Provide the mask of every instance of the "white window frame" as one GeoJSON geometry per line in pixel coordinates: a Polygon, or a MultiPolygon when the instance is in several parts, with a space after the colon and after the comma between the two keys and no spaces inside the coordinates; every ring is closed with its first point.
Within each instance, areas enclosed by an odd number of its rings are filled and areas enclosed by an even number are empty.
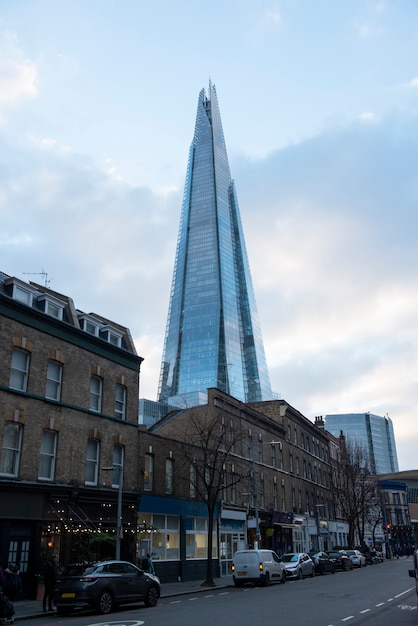
{"type": "MultiPolygon", "coordinates": [[[[207,559],[208,541],[208,518],[196,517],[194,518],[185,518],[186,526],[186,560],[198,560],[207,559]]],[[[217,559],[217,525],[215,521],[213,530],[212,553],[212,558],[217,559]]]]}
{"type": "Polygon", "coordinates": [[[100,441],[90,437],[87,441],[86,456],[86,468],[85,485],[97,485],[98,483],[99,464],[100,454],[100,441]],[[88,480],[88,477],[93,477],[93,480],[88,480]]]}
{"type": "Polygon", "coordinates": [[[12,422],[6,422],[4,428],[3,439],[2,456],[0,470],[1,475],[18,477],[22,442],[23,430],[21,423],[12,422]],[[13,441],[7,442],[8,436],[7,434],[10,431],[13,441]]]}
{"type": "Polygon", "coordinates": [[[54,479],[55,471],[56,451],[57,443],[57,432],[55,431],[45,429],[42,434],[40,454],[40,458],[38,476],[38,480],[47,481],[51,481],[54,479]]]}
{"type": "Polygon", "coordinates": [[[65,308],[65,302],[54,297],[49,294],[43,294],[37,298],[38,303],[42,305],[43,312],[50,316],[62,321],[63,317],[63,313],[65,308]]]}
{"type": "Polygon", "coordinates": [[[48,360],[47,376],[45,396],[46,398],[58,401],[61,399],[61,393],[62,373],[63,367],[61,363],[52,359],[48,360]]]}
{"type": "Polygon", "coordinates": [[[100,376],[92,375],[90,379],[90,391],[89,410],[100,413],[102,409],[102,400],[103,380],[100,376]]]}
{"type": "Polygon", "coordinates": [[[27,351],[20,348],[14,348],[12,354],[9,388],[25,392],[27,391],[28,380],[30,359],[30,353],[27,351]],[[16,362],[23,356],[24,363],[20,363],[16,362]]]}
{"type": "Polygon", "coordinates": [[[115,488],[119,488],[120,483],[121,479],[123,485],[123,478],[124,456],[124,447],[120,444],[114,444],[113,449],[113,456],[112,487],[115,488]]]}
{"type": "Polygon", "coordinates": [[[116,417],[122,420],[126,420],[126,405],[127,391],[126,386],[118,383],[115,390],[115,417],[116,417]]]}
{"type": "Polygon", "coordinates": [[[154,561],[178,561],[180,558],[180,516],[170,515],[145,513],[141,513],[142,521],[145,526],[144,530],[140,533],[140,540],[150,541],[150,551],[152,552],[154,561]],[[152,532],[148,531],[152,528],[152,532]]]}

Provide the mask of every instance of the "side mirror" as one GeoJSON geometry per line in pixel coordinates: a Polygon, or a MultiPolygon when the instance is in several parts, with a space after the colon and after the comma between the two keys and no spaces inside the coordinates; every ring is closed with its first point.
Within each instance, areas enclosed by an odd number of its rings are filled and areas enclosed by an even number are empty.
{"type": "Polygon", "coordinates": [[[414,569],[410,569],[409,571],[408,569],[409,576],[415,578],[416,578],[416,570],[414,569]]]}

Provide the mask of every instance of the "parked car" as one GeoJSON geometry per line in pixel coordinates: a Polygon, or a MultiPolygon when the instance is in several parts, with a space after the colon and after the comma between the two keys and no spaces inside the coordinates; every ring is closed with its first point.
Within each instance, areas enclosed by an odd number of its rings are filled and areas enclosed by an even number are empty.
{"type": "Polygon", "coordinates": [[[286,578],[291,579],[300,579],[306,576],[315,576],[315,567],[313,562],[307,553],[286,553],[280,558],[286,569],[286,578]]]}
{"type": "Polygon", "coordinates": [[[336,551],[329,551],[327,552],[333,561],[334,561],[335,569],[341,570],[345,571],[353,569],[353,564],[349,556],[345,552],[344,550],[338,550],[336,551]]]}
{"type": "Polygon", "coordinates": [[[284,566],[277,555],[274,551],[261,549],[263,550],[241,550],[236,552],[233,557],[232,570],[233,580],[236,587],[240,587],[249,582],[266,586],[273,582],[286,583],[286,571],[284,566]]]}
{"type": "Polygon", "coordinates": [[[418,551],[414,551],[412,555],[412,568],[408,570],[409,576],[414,578],[415,580],[417,599],[417,610],[418,608],[418,551]]]}
{"type": "Polygon", "coordinates": [[[333,560],[326,552],[321,551],[317,552],[310,552],[309,555],[314,563],[315,568],[315,572],[321,575],[327,572],[335,573],[335,565],[333,560]]]}
{"type": "Polygon", "coordinates": [[[157,576],[147,573],[128,562],[112,560],[90,564],[76,564],[68,566],[64,572],[57,581],[54,593],[54,603],[59,614],[69,613],[77,609],[92,608],[103,614],[108,614],[119,605],[131,603],[144,602],[146,606],[153,607],[157,604],[160,594],[160,582],[157,576]]]}
{"type": "Polygon", "coordinates": [[[366,558],[359,550],[353,549],[347,549],[349,550],[345,550],[346,554],[348,555],[351,560],[354,567],[359,567],[357,568],[365,567],[366,565],[366,558]]]}

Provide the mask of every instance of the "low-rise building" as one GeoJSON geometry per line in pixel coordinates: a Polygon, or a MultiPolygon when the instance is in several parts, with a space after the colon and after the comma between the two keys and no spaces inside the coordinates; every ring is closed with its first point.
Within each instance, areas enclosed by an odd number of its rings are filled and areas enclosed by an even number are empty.
{"type": "Polygon", "coordinates": [[[25,594],[33,594],[36,577],[41,568],[41,554],[50,551],[57,553],[61,562],[99,556],[106,548],[102,537],[115,535],[119,485],[123,480],[123,529],[126,539],[132,534],[132,542],[124,541],[121,549],[134,554],[138,503],[138,398],[141,358],[137,353],[128,329],[99,315],[77,310],[71,298],[35,283],[28,283],[0,273],[0,342],[2,357],[0,377],[0,563],[4,565],[11,561],[19,563],[25,594]]]}

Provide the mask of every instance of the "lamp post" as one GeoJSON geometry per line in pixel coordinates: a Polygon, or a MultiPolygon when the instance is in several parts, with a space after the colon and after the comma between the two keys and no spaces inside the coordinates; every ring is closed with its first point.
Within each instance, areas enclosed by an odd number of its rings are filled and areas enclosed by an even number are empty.
{"type": "Polygon", "coordinates": [[[120,560],[121,543],[122,535],[122,500],[123,478],[123,465],[114,465],[110,467],[106,467],[102,468],[102,471],[114,471],[118,472],[118,489],[117,508],[116,531],[116,540],[115,559],[120,560]]]}

